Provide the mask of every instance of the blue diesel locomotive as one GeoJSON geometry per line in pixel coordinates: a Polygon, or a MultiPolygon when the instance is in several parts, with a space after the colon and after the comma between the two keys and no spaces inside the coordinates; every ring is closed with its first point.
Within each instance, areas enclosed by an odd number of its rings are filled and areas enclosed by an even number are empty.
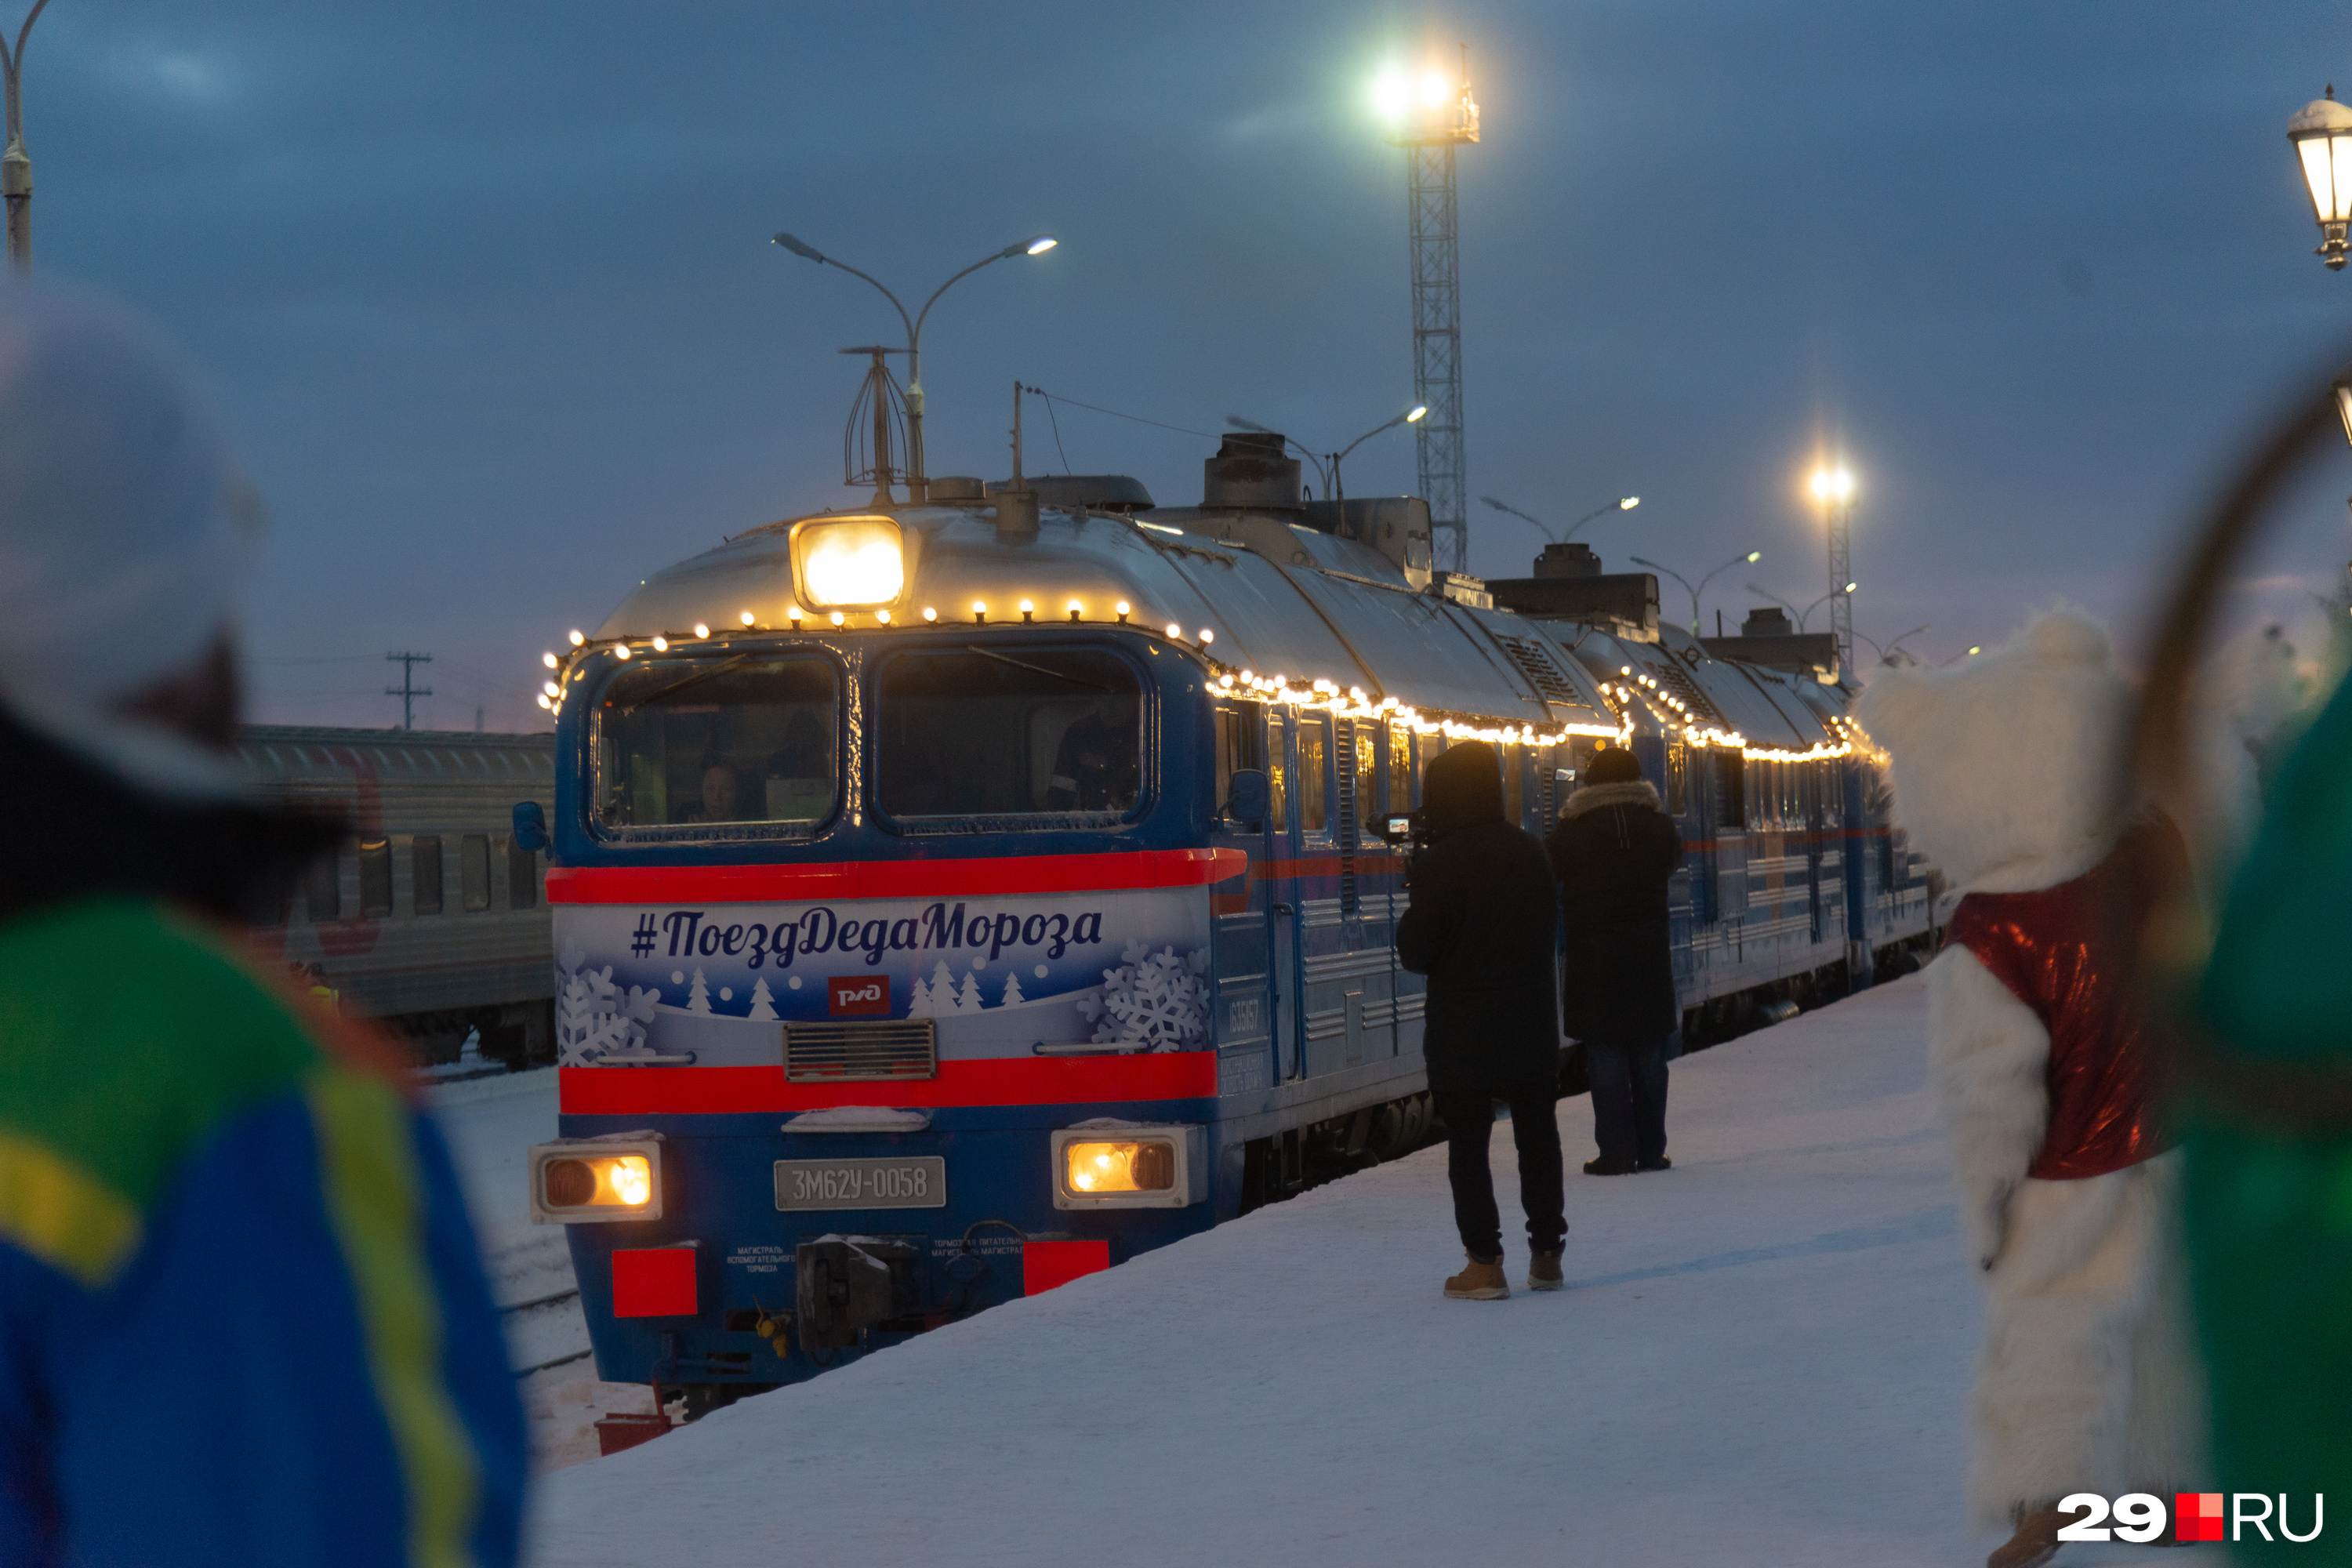
{"type": "Polygon", "coordinates": [[[1499,745],[1510,813],[1539,833],[1595,746],[1630,744],[1659,787],[1690,848],[1675,893],[1678,973],[1693,1036],[1735,1031],[1734,1011],[1801,987],[1841,992],[1929,931],[1932,882],[1891,834],[1834,670],[1724,658],[1656,619],[1655,583],[1549,552],[1534,577],[1495,584],[1430,570],[1428,510],[1411,498],[1307,503],[1278,437],[1235,436],[1208,462],[1202,506],[1152,509],[1132,480],[932,481],[928,500],[779,521],[653,575],[559,659],[554,807],[518,806],[517,840],[549,845],[562,1138],[530,1151],[533,1215],[566,1226],[601,1377],[685,1387],[703,1408],[1165,1244],[1301,1188],[1314,1168],[1403,1152],[1426,1135],[1420,977],[1399,970],[1391,937],[1404,903],[1402,849],[1380,829],[1415,804],[1427,762],[1464,737],[1499,745]]]}

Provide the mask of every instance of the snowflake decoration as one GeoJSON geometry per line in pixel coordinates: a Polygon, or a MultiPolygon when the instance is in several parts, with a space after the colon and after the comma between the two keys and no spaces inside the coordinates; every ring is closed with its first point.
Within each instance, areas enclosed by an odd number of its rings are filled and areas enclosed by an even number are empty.
{"type": "Polygon", "coordinates": [[[611,964],[600,970],[585,967],[585,953],[569,944],[558,956],[562,976],[555,1003],[558,1061],[564,1066],[592,1066],[609,1054],[643,1050],[660,993],[656,989],[630,986],[625,991],[613,983],[611,964]]]}
{"type": "Polygon", "coordinates": [[[1209,956],[1205,948],[1180,957],[1171,946],[1154,955],[1147,944],[1137,941],[1126,946],[1119,968],[1104,971],[1103,987],[1078,999],[1078,1008],[1095,1025],[1094,1042],[1121,1045],[1139,1051],[1169,1051],[1196,1047],[1205,1039],[1209,988],[1204,978],[1209,956]]]}

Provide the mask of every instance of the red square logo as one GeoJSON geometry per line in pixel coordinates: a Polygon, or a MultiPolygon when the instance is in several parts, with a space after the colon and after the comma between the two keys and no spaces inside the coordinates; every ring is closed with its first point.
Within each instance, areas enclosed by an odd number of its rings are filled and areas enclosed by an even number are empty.
{"type": "Polygon", "coordinates": [[[2177,1542],[2221,1542],[2224,1540],[2224,1493],[2178,1493],[2174,1513],[2175,1539],[2177,1542]]]}
{"type": "Polygon", "coordinates": [[[830,977],[827,982],[829,1012],[833,1016],[888,1016],[891,1010],[891,989],[888,977],[880,975],[830,977]]]}
{"type": "Polygon", "coordinates": [[[614,1250],[612,1259],[614,1317],[621,1318],[692,1315],[698,1313],[697,1247],[684,1247],[614,1250]]]}

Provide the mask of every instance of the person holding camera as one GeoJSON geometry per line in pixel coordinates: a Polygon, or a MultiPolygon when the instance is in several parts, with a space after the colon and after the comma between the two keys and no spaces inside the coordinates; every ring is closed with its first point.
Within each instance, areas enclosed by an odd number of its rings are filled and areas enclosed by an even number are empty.
{"type": "Polygon", "coordinates": [[[1449,747],[1426,768],[1417,847],[1408,879],[1412,904],[1397,925],[1395,942],[1402,966],[1428,977],[1423,1047],[1429,1088],[1449,1136],[1449,1178],[1467,1267],[1444,1284],[1448,1299],[1486,1300],[1507,1299],[1499,1215],[1487,1158],[1496,1100],[1509,1104],[1531,1259],[1526,1286],[1531,1290],[1559,1290],[1566,1231],[1563,1159],[1555,1116],[1560,1044],[1555,993],[1558,893],[1542,846],[1532,835],[1506,820],[1498,752],[1487,743],[1473,742],[1449,747]]]}
{"type": "Polygon", "coordinates": [[[1595,753],[1545,841],[1561,903],[1564,933],[1561,992],[1563,1029],[1584,1046],[1599,1155],[1582,1167],[1588,1174],[1609,1175],[1665,1170],[1666,1043],[1681,1019],[1671,956],[1667,884],[1684,859],[1679,834],[1630,751],[1613,747],[1595,753]]]}

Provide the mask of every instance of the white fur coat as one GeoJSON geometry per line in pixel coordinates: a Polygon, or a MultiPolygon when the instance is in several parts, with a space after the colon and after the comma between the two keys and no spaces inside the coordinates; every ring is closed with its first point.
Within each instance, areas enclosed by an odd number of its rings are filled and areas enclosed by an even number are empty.
{"type": "MultiPolygon", "coordinates": [[[[1969,1404],[1969,1510],[1979,1528],[2008,1524],[2017,1512],[2077,1491],[2170,1493],[2201,1484],[2202,1388],[2189,1332],[2179,1237],[2177,1152],[2091,1179],[2044,1182],[2026,1175],[2046,1131],[2049,1037],[2036,1015],[1965,949],[1952,948],[1927,969],[1931,1072],[1955,1169],[1962,1234],[1985,1294],[1985,1330],[1969,1404]]],[[[1896,818],[1963,891],[2025,891],[2065,883],[2103,860],[2121,835],[2107,790],[2126,698],[2103,631],[2063,611],[2045,617],[2011,646],[1949,671],[1882,670],[1857,710],[1866,731],[1891,758],[1896,818]]]]}

